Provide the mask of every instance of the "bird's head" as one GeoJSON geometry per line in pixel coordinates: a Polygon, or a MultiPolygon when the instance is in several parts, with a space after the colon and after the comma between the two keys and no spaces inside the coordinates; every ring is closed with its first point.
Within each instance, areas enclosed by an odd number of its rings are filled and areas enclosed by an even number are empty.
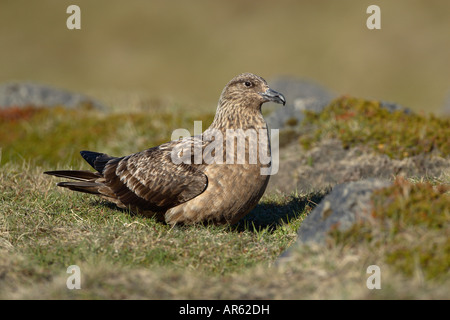
{"type": "Polygon", "coordinates": [[[232,79],[226,86],[222,92],[220,99],[220,104],[226,104],[230,103],[248,108],[260,109],[262,104],[266,102],[273,102],[285,105],[286,101],[285,97],[280,93],[270,88],[264,79],[251,73],[243,73],[232,79]]]}

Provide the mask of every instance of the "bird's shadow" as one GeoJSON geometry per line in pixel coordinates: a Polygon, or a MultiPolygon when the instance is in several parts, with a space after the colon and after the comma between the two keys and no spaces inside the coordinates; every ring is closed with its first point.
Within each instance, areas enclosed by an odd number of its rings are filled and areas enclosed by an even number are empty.
{"type": "Polygon", "coordinates": [[[261,230],[265,230],[269,232],[273,232],[281,226],[294,220],[303,215],[305,216],[325,197],[329,190],[324,190],[322,191],[314,192],[304,195],[293,194],[291,195],[277,196],[273,198],[264,199],[247,215],[234,226],[237,231],[243,231],[258,232],[261,230]]]}
{"type": "MultiPolygon", "coordinates": [[[[321,190],[323,191],[312,192],[305,195],[299,195],[295,193],[288,195],[281,195],[265,197],[253,210],[238,222],[230,227],[231,231],[240,232],[248,231],[253,232],[258,232],[262,230],[273,232],[282,225],[288,223],[302,215],[306,215],[325,197],[329,190],[321,190]]],[[[133,216],[137,216],[137,214],[127,209],[123,209],[110,202],[101,200],[93,200],[93,204],[106,208],[133,216]]],[[[180,228],[188,227],[179,225],[180,228]]]]}

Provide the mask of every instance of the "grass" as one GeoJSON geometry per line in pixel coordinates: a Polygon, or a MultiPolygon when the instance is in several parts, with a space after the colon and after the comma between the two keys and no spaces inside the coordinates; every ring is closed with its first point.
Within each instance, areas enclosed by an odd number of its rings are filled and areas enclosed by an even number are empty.
{"type": "Polygon", "coordinates": [[[377,195],[375,213],[381,217],[379,227],[368,231],[373,232],[373,241],[361,241],[368,229],[357,229],[325,247],[296,247],[287,263],[275,264],[277,257],[295,241],[297,228],[306,215],[324,194],[277,196],[265,196],[255,211],[238,225],[225,227],[202,225],[174,228],[151,219],[134,216],[123,210],[118,210],[92,197],[56,189],[53,181],[42,175],[40,167],[8,164],[0,168],[0,257],[0,298],[76,299],[121,299],[125,298],[178,299],[256,299],[347,298],[371,299],[376,298],[447,298],[449,282],[446,253],[448,240],[444,235],[448,230],[448,188],[419,182],[399,180],[393,187],[377,195]],[[423,223],[407,215],[433,198],[444,211],[433,211],[436,203],[429,203],[434,222],[421,231],[416,228],[423,223]],[[366,268],[373,264],[379,265],[382,271],[382,290],[370,290],[364,285],[367,278],[366,268]],[[81,267],[81,290],[66,289],[67,267],[74,264],[81,267]],[[423,252],[433,253],[429,269],[413,260],[417,245],[422,246],[423,252]],[[400,212],[404,219],[399,222],[403,229],[394,234],[381,226],[399,220],[391,215],[400,212]],[[398,204],[389,206],[383,203],[392,203],[392,197],[405,188],[409,190],[397,201],[410,209],[398,212],[398,204]],[[430,197],[419,196],[425,188],[430,197]],[[400,259],[391,259],[393,254],[399,255],[400,259]]]}
{"type": "Polygon", "coordinates": [[[272,261],[295,240],[296,231],[302,215],[311,209],[310,202],[299,196],[272,198],[265,200],[252,214],[249,220],[245,220],[234,226],[199,225],[190,227],[171,227],[151,219],[135,216],[125,210],[121,210],[89,196],[56,189],[53,180],[43,175],[41,168],[22,167],[9,164],[2,167],[0,172],[1,234],[1,243],[2,253],[22,263],[9,272],[20,278],[22,272],[26,274],[27,281],[33,280],[38,282],[47,280],[50,274],[55,274],[73,264],[89,264],[106,263],[119,268],[137,268],[170,267],[176,269],[196,270],[208,274],[226,274],[264,262],[272,261]]]}
{"type": "MultiPolygon", "coordinates": [[[[170,109],[156,109],[149,113],[138,109],[126,116],[119,112],[101,113],[89,109],[68,111],[61,108],[38,110],[30,108],[22,112],[15,110],[0,114],[2,155],[0,171],[0,299],[7,299],[191,299],[284,299],[317,298],[346,299],[407,298],[411,299],[448,298],[449,277],[448,272],[449,192],[450,176],[444,174],[440,177],[397,179],[393,187],[377,194],[374,199],[374,222],[369,225],[357,225],[348,233],[335,234],[328,246],[300,246],[293,248],[289,260],[279,264],[277,258],[295,242],[298,228],[307,215],[326,194],[326,190],[315,190],[305,194],[264,195],[256,209],[234,226],[201,225],[174,227],[118,209],[94,197],[55,188],[55,178],[44,176],[42,172],[56,167],[79,166],[79,157],[74,150],[86,148],[112,153],[125,154],[156,144],[170,136],[169,129],[192,126],[192,120],[202,119],[193,113],[182,117],[170,109]],[[370,290],[366,288],[367,267],[373,264],[379,265],[382,273],[382,290],[370,290]],[[67,268],[76,264],[81,268],[82,290],[67,290],[67,268]]],[[[446,133],[445,128],[435,127],[435,133],[446,133]]],[[[206,123],[212,116],[206,115],[203,119],[206,123]]],[[[351,121],[360,118],[356,112],[351,121]]]]}
{"type": "Polygon", "coordinates": [[[36,164],[52,167],[62,164],[66,166],[78,166],[85,165],[78,153],[78,150],[91,150],[103,152],[115,155],[130,154],[169,141],[173,130],[177,128],[192,128],[194,121],[202,121],[205,129],[212,122],[213,114],[198,114],[194,112],[184,115],[173,110],[153,108],[151,113],[141,109],[135,112],[124,114],[120,112],[103,113],[87,108],[68,110],[62,107],[58,107],[50,109],[29,107],[24,109],[13,109],[0,110],[0,143],[2,155],[0,164],[11,162],[32,161],[36,164]]]}

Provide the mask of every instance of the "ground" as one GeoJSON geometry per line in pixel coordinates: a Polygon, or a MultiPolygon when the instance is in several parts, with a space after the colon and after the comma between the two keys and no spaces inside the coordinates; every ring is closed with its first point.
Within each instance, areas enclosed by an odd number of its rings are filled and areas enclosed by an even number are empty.
{"type": "MultiPolygon", "coordinates": [[[[131,113],[116,111],[105,113],[91,109],[67,110],[63,108],[1,112],[0,117],[0,140],[2,148],[0,177],[0,299],[82,299],[89,298],[112,299],[283,299],[326,298],[351,299],[404,298],[409,299],[448,298],[449,292],[449,187],[447,122],[423,115],[402,120],[405,126],[433,124],[433,138],[419,150],[417,145],[371,136],[366,117],[357,117],[366,110],[350,109],[356,102],[351,98],[342,98],[325,110],[322,116],[305,124],[309,132],[300,130],[280,151],[280,158],[291,171],[276,178],[256,209],[237,225],[225,226],[199,225],[174,228],[154,220],[137,216],[88,195],[75,193],[55,187],[55,179],[42,175],[43,170],[88,167],[80,161],[77,150],[88,149],[119,155],[135,152],[168,140],[173,128],[193,128],[193,120],[211,121],[212,114],[181,113],[173,108],[164,108],[157,104],[150,110],[137,108],[131,113]],[[393,187],[374,195],[374,222],[355,226],[350,232],[332,234],[326,245],[296,246],[288,262],[279,262],[278,257],[297,240],[297,231],[303,220],[336,183],[355,180],[379,172],[395,182],[393,187]],[[304,183],[302,175],[313,181],[314,174],[328,178],[335,168],[342,170],[349,167],[343,159],[364,159],[384,158],[379,164],[390,166],[396,161],[406,161],[403,171],[359,171],[353,175],[339,175],[339,179],[323,179],[324,183],[304,183]],[[366,285],[369,265],[379,265],[382,273],[381,289],[369,290],[366,285]],[[70,265],[79,265],[81,274],[81,290],[69,290],[66,285],[70,265]],[[352,139],[353,128],[363,128],[367,134],[364,141],[352,139]],[[391,141],[405,146],[400,154],[389,154],[384,150],[394,150],[391,141]],[[339,104],[344,113],[330,118],[339,104]],[[294,172],[298,182],[291,182],[294,172]],[[420,162],[410,157],[422,157],[420,162]]],[[[391,117],[404,117],[400,114],[389,115],[368,102],[364,104],[376,113],[380,112],[387,120],[379,122],[378,126],[388,125],[391,117]]],[[[427,130],[412,130],[406,138],[413,139],[416,133],[425,138],[427,130]]]]}

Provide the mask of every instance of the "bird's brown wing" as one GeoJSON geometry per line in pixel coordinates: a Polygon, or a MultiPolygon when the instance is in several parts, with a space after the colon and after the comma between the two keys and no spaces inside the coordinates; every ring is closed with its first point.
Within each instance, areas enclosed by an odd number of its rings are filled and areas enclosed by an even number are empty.
{"type": "Polygon", "coordinates": [[[171,152],[177,144],[175,141],[170,143],[153,148],[122,158],[114,158],[107,163],[103,171],[104,183],[125,206],[130,206],[137,207],[143,210],[148,210],[156,212],[166,210],[177,205],[185,202],[199,195],[206,189],[208,182],[207,176],[196,165],[181,163],[177,164],[172,161],[171,152]]]}

